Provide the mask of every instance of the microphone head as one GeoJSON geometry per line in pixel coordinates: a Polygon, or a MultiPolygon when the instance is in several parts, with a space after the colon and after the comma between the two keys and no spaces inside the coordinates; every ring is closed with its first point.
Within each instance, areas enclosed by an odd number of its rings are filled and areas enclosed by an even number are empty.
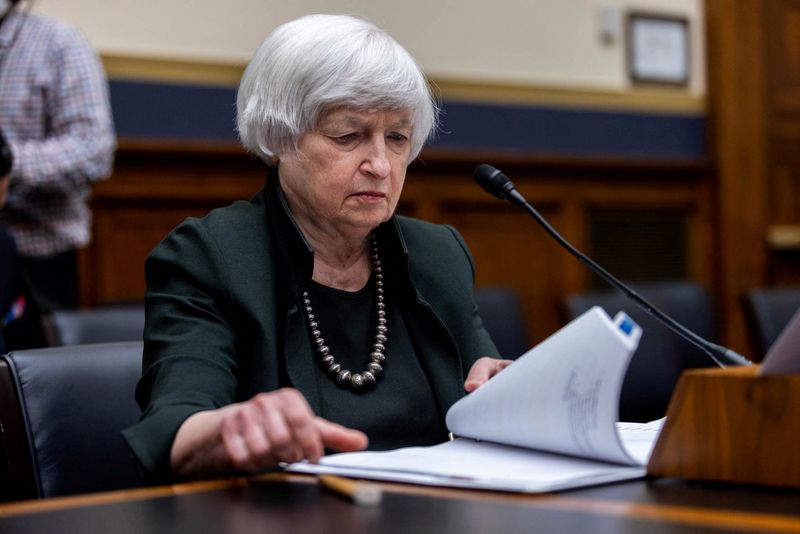
{"type": "Polygon", "coordinates": [[[508,177],[499,170],[488,164],[479,164],[473,172],[474,181],[486,191],[496,197],[502,200],[507,200],[509,192],[514,190],[514,186],[508,177]]]}

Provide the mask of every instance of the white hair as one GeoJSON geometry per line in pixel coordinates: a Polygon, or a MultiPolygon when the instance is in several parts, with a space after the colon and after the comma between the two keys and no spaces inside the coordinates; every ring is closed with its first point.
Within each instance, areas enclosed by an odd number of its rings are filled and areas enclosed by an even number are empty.
{"type": "Polygon", "coordinates": [[[345,106],[360,110],[409,110],[412,114],[412,128],[410,161],[418,155],[423,145],[436,128],[439,110],[423,73],[410,54],[386,32],[365,20],[345,15],[308,15],[281,25],[264,40],[249,63],[241,80],[237,97],[237,126],[242,145],[271,165],[280,154],[296,150],[301,136],[313,130],[324,112],[336,106],[345,106]]]}

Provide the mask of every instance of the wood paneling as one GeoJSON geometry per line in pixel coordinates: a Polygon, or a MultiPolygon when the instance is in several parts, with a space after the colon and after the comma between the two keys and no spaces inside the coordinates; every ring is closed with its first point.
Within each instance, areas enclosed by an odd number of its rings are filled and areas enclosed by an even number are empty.
{"type": "Polygon", "coordinates": [[[760,0],[754,3],[759,5],[764,14],[761,19],[765,25],[765,47],[762,51],[765,68],[767,73],[768,93],[767,104],[773,119],[777,119],[779,122],[800,120],[800,53],[800,0],[760,0]]]}
{"type": "Polygon", "coordinates": [[[123,141],[117,154],[113,175],[109,180],[96,185],[93,192],[92,207],[94,220],[92,245],[81,252],[82,301],[87,306],[121,301],[142,300],[144,293],[144,260],[151,249],[174,227],[186,217],[202,216],[212,209],[252,196],[262,186],[265,173],[263,165],[234,146],[206,145],[172,145],[148,142],[123,141]]]}
{"type": "Polygon", "coordinates": [[[771,247],[770,230],[779,225],[785,230],[794,226],[800,230],[800,68],[800,1],[796,0],[707,0],[710,129],[718,172],[718,193],[720,241],[720,277],[722,304],[729,316],[724,337],[735,350],[743,350],[746,343],[745,319],[740,306],[743,293],[753,287],[800,284],[800,248],[794,252],[771,247]]]}
{"type": "Polygon", "coordinates": [[[707,3],[710,107],[714,148],[719,176],[718,196],[720,209],[720,279],[723,309],[728,315],[724,335],[734,350],[743,351],[747,340],[743,313],[739,312],[740,298],[748,288],[755,287],[763,282],[766,268],[763,250],[763,237],[765,229],[764,146],[765,141],[763,104],[764,84],[763,64],[759,59],[763,44],[763,23],[756,23],[763,18],[757,2],[738,2],[734,0],[712,0],[707,3]],[[752,254],[740,254],[746,249],[752,254]]]}
{"type": "MultiPolygon", "coordinates": [[[[713,289],[714,272],[708,259],[715,237],[709,222],[713,209],[708,167],[704,164],[648,161],[597,160],[533,157],[508,154],[461,154],[428,152],[410,167],[399,211],[431,221],[455,225],[465,237],[475,257],[478,285],[505,285],[515,287],[521,294],[531,342],[543,339],[561,325],[561,305],[566,294],[588,288],[591,278],[585,267],[553,242],[536,223],[518,209],[483,192],[471,179],[474,165],[487,161],[506,171],[521,192],[575,245],[588,253],[591,248],[590,213],[594,210],[631,210],[645,220],[649,214],[665,210],[685,216],[686,274],[713,289]]],[[[143,298],[143,263],[148,251],[184,217],[201,215],[213,208],[252,196],[263,185],[266,167],[234,146],[157,145],[122,141],[112,178],[96,187],[92,205],[95,217],[94,244],[82,254],[83,298],[86,305],[143,298]]]]}

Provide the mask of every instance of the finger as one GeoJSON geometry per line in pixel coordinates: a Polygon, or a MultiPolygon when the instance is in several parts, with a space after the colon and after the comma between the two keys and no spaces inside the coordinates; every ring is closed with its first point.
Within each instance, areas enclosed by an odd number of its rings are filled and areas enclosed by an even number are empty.
{"type": "Polygon", "coordinates": [[[249,456],[245,442],[244,437],[236,433],[222,433],[222,441],[227,457],[234,468],[240,468],[249,463],[249,456]]]}
{"type": "Polygon", "coordinates": [[[348,452],[366,449],[368,443],[368,438],[363,432],[345,427],[341,425],[331,422],[320,417],[315,418],[315,425],[322,439],[324,446],[331,449],[342,452],[348,452]]]}
{"type": "Polygon", "coordinates": [[[465,391],[472,392],[508,366],[513,362],[510,360],[504,360],[486,357],[478,360],[473,366],[465,382],[465,391]]]}
{"type": "Polygon", "coordinates": [[[507,367],[513,363],[513,361],[512,360],[508,360],[502,359],[504,360],[497,360],[497,366],[492,376],[493,376],[503,370],[507,367]]]}
{"type": "Polygon", "coordinates": [[[243,429],[243,436],[244,442],[251,460],[254,464],[258,464],[262,465],[271,459],[271,449],[270,442],[258,417],[255,417],[251,420],[247,420],[243,429]]]}
{"type": "Polygon", "coordinates": [[[472,392],[488,380],[491,376],[491,370],[494,359],[485,357],[478,360],[474,363],[465,381],[464,387],[467,392],[472,392]]]}
{"type": "Polygon", "coordinates": [[[295,445],[292,430],[289,426],[280,407],[275,406],[265,412],[263,418],[264,431],[269,442],[271,452],[277,461],[282,461],[291,462],[298,461],[301,457],[299,450],[295,445]]]}
{"type": "Polygon", "coordinates": [[[323,453],[323,440],[315,424],[315,416],[304,398],[299,393],[288,395],[284,398],[285,404],[283,414],[293,435],[293,445],[299,456],[297,460],[304,458],[313,463],[317,462],[323,453]]]}
{"type": "Polygon", "coordinates": [[[222,441],[228,460],[235,469],[252,470],[258,468],[250,451],[245,434],[245,430],[248,426],[247,415],[244,410],[239,409],[224,420],[221,433],[222,441]]]}

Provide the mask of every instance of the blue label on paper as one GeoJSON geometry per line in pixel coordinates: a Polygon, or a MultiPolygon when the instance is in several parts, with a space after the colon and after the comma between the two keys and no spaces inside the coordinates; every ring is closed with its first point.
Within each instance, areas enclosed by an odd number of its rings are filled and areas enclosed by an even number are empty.
{"type": "Polygon", "coordinates": [[[626,315],[619,324],[619,327],[622,332],[629,335],[633,331],[636,326],[635,322],[626,315]]]}

